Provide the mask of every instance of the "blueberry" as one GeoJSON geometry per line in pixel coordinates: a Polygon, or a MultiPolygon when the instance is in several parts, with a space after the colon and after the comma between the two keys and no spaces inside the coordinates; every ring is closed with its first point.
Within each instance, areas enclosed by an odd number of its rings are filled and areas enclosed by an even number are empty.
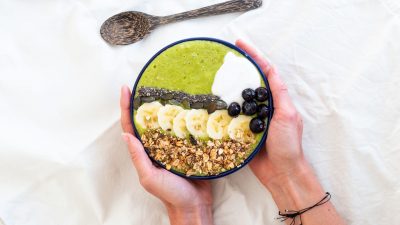
{"type": "Polygon", "coordinates": [[[255,97],[256,93],[255,95],[255,91],[249,88],[246,89],[242,91],[242,96],[245,101],[252,101],[255,97]]]}
{"type": "Polygon", "coordinates": [[[235,117],[239,115],[241,110],[241,109],[240,105],[236,102],[232,102],[229,106],[228,109],[228,113],[231,117],[235,117]]]}
{"type": "Polygon", "coordinates": [[[267,89],[264,87],[260,87],[255,90],[256,96],[256,100],[260,102],[263,102],[267,101],[268,97],[268,89],[267,89]]]}
{"type": "Polygon", "coordinates": [[[254,133],[260,133],[264,131],[266,127],[265,124],[265,123],[262,119],[258,118],[253,118],[250,122],[250,130],[254,133]]]}
{"type": "Polygon", "coordinates": [[[256,89],[255,90],[255,97],[257,101],[262,102],[266,101],[268,98],[268,90],[264,87],[260,87],[256,89]]]}
{"type": "Polygon", "coordinates": [[[254,115],[257,111],[257,105],[255,101],[245,101],[242,106],[242,109],[244,114],[249,116],[254,115]]]}
{"type": "Polygon", "coordinates": [[[259,118],[264,119],[268,117],[270,111],[268,106],[264,104],[259,104],[257,107],[257,111],[258,117],[261,117],[259,118]]]}

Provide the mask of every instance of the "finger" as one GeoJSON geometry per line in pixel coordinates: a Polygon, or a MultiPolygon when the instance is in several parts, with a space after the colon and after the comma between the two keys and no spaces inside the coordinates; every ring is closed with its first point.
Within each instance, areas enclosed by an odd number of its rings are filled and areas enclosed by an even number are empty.
{"type": "Polygon", "coordinates": [[[125,84],[121,89],[120,103],[121,115],[121,124],[123,131],[129,133],[133,134],[133,129],[131,121],[130,110],[130,102],[131,92],[129,88],[125,84]]]}
{"type": "Polygon", "coordinates": [[[269,64],[269,62],[258,53],[254,48],[240,39],[236,41],[236,45],[247,53],[251,57],[252,57],[261,68],[264,73],[266,74],[271,90],[274,102],[274,107],[278,109],[280,108],[287,109],[293,108],[293,105],[289,96],[288,91],[286,85],[282,81],[280,77],[277,73],[275,68],[269,64]]]}
{"type": "Polygon", "coordinates": [[[272,95],[274,103],[274,108],[279,109],[289,110],[293,110],[294,106],[289,95],[287,87],[283,82],[273,66],[272,68],[271,66],[270,72],[269,70],[268,80],[272,95]]]}
{"type": "Polygon", "coordinates": [[[140,141],[131,134],[129,133],[123,133],[122,136],[124,141],[127,143],[128,147],[131,157],[133,163],[138,173],[141,178],[148,176],[152,173],[156,172],[156,169],[147,155],[140,141]]]}
{"type": "Polygon", "coordinates": [[[265,75],[268,76],[269,71],[271,67],[270,63],[263,57],[262,57],[260,53],[257,52],[254,48],[243,41],[239,39],[239,40],[236,41],[236,46],[242,49],[243,50],[258,64],[265,75]]]}

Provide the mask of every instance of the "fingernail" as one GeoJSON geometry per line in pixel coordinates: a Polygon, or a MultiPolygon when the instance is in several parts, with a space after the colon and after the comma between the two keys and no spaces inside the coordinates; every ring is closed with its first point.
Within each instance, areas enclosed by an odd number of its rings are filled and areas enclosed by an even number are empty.
{"type": "Polygon", "coordinates": [[[130,139],[129,134],[125,133],[122,133],[121,135],[123,139],[126,143],[129,143],[130,139]]]}

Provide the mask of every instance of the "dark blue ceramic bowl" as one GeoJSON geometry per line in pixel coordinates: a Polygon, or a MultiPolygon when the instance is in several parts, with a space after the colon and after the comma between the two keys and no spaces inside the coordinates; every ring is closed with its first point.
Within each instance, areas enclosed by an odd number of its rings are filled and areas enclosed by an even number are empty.
{"type": "MultiPolygon", "coordinates": [[[[137,85],[142,75],[151,62],[160,54],[167,49],[175,45],[179,44],[183,42],[192,41],[210,41],[219,43],[228,47],[235,50],[244,56],[251,62],[255,65],[259,72],[261,74],[267,89],[270,90],[269,84],[265,76],[260,68],[254,60],[242,50],[236,46],[228,42],[221,40],[213,38],[203,37],[198,37],[194,38],[191,38],[180,40],[168,45],[156,53],[146,64],[141,71],[137,78],[132,90],[131,102],[130,107],[130,112],[132,124],[136,136],[140,141],[140,136],[134,124],[134,117],[133,119],[134,111],[133,102],[136,91],[137,85]]],[[[172,170],[169,171],[181,177],[191,179],[197,179],[201,180],[210,179],[220,178],[235,172],[242,168],[252,160],[254,156],[258,153],[263,146],[267,137],[269,125],[272,118],[273,112],[273,102],[272,95],[269,95],[269,99],[268,99],[271,110],[268,119],[267,127],[260,141],[252,153],[243,162],[240,167],[236,167],[230,170],[221,173],[217,175],[203,176],[186,176],[185,174],[172,170]]],[[[160,163],[152,158],[146,149],[146,152],[154,163],[161,167],[165,169],[165,166],[160,163]]]]}

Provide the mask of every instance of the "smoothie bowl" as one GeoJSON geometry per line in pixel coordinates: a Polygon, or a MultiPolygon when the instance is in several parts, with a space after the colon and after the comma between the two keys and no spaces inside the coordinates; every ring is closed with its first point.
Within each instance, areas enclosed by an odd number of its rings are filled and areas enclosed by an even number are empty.
{"type": "Polygon", "coordinates": [[[152,161],[171,172],[183,177],[197,179],[210,179],[225,176],[241,168],[249,162],[261,148],[265,141],[270,121],[272,117],[273,103],[268,83],[257,64],[243,51],[230,43],[221,40],[209,38],[191,38],[172,43],[155,54],[144,67],[137,79],[133,88],[131,102],[131,114],[135,135],[140,139],[152,161]]]}

